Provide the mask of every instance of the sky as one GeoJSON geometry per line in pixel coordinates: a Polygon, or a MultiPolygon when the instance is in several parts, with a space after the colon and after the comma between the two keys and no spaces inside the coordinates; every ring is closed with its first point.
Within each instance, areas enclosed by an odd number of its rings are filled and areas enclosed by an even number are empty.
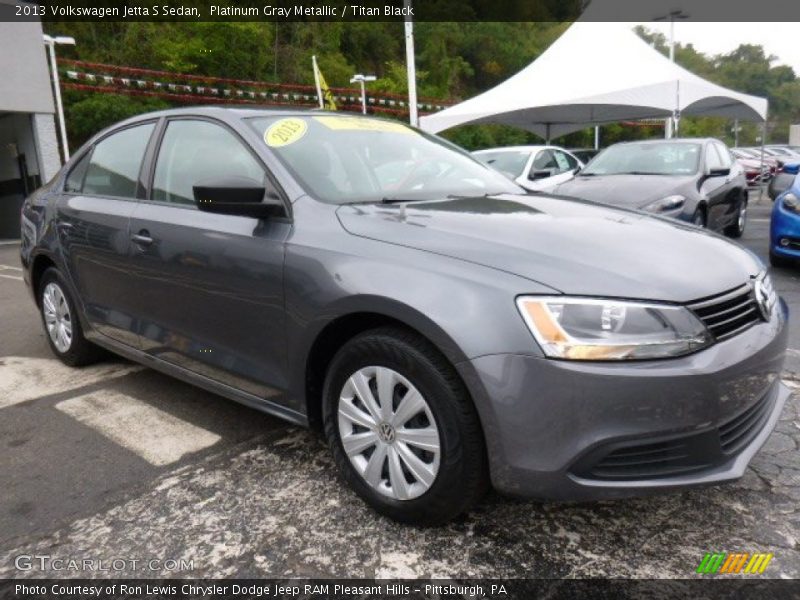
{"type": "MultiPolygon", "coordinates": [[[[762,45],[767,53],[779,57],[774,64],[785,64],[794,68],[796,74],[800,76],[800,43],[798,43],[798,32],[797,23],[784,22],[772,23],[767,22],[761,23],[728,22],[724,23],[708,22],[679,22],[675,23],[675,41],[684,44],[692,43],[697,50],[706,54],[719,54],[731,51],[743,43],[762,45]]],[[[661,22],[644,22],[642,23],[632,23],[631,26],[642,25],[652,30],[661,32],[669,38],[669,23],[661,22]]]]}

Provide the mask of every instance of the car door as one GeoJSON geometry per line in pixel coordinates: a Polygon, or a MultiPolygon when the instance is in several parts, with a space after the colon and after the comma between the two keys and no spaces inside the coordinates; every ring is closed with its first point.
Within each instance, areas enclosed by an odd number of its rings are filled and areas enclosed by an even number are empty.
{"type": "Polygon", "coordinates": [[[739,202],[745,193],[746,187],[746,181],[742,167],[736,163],[727,147],[722,142],[712,142],[712,144],[717,150],[720,156],[723,167],[731,170],[725,178],[726,184],[724,202],[725,209],[722,215],[722,221],[721,226],[730,225],[738,216],[739,202]]]}
{"type": "Polygon", "coordinates": [[[701,180],[700,193],[707,198],[707,227],[716,230],[723,226],[726,222],[729,205],[727,195],[730,188],[729,183],[730,175],[714,175],[715,171],[726,168],[723,158],[713,142],[706,143],[704,162],[704,173],[701,180]]]}
{"type": "Polygon", "coordinates": [[[144,154],[155,128],[155,120],[129,126],[106,135],[90,147],[78,161],[67,176],[64,190],[57,200],[55,223],[67,276],[75,288],[84,313],[93,330],[106,336],[135,347],[138,343],[135,290],[130,276],[129,239],[130,220],[139,195],[145,190],[140,178],[144,154]]]}
{"type": "Polygon", "coordinates": [[[153,159],[147,199],[137,205],[131,220],[131,268],[140,304],[140,343],[143,351],[165,361],[262,398],[275,394],[277,389],[285,389],[285,324],[282,282],[285,240],[292,226],[288,219],[264,219],[208,213],[197,210],[193,198],[193,186],[204,179],[241,176],[263,181],[272,194],[280,193],[261,162],[240,137],[220,122],[198,118],[176,118],[167,121],[159,134],[160,140],[153,159]]]}

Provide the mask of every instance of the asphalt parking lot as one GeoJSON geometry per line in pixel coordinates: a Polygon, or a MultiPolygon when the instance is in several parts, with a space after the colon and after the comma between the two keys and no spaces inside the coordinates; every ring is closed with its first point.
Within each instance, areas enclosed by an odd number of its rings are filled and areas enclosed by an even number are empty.
{"type": "MultiPolygon", "coordinates": [[[[471,513],[441,529],[420,529],[398,525],[374,514],[338,480],[327,450],[317,436],[129,362],[114,359],[80,371],[66,368],[51,356],[35,309],[22,282],[16,244],[0,245],[0,481],[0,577],[100,576],[469,578],[474,577],[691,577],[705,552],[770,552],[775,554],[763,577],[800,577],[800,400],[793,394],[776,430],[742,479],[734,484],[633,500],[585,504],[545,504],[490,495],[471,513]],[[15,568],[15,558],[24,555],[124,563],[123,570],[84,572],[15,568]]],[[[744,243],[766,261],[770,201],[753,205],[744,243]]],[[[800,269],[773,271],[776,287],[795,314],[800,314],[800,269]]],[[[784,380],[800,382],[800,319],[794,319],[784,380]]]]}

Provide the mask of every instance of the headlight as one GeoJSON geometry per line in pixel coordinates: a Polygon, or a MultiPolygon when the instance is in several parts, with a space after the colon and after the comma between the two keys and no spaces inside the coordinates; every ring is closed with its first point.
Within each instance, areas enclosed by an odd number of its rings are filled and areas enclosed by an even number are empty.
{"type": "Polygon", "coordinates": [[[650,212],[658,213],[676,210],[684,206],[686,199],[683,195],[671,195],[660,199],[645,206],[643,209],[650,212]]]}
{"type": "Polygon", "coordinates": [[[790,192],[785,194],[782,201],[784,208],[790,211],[796,212],[800,212],[800,199],[797,198],[797,196],[790,192]]]}
{"type": "Polygon", "coordinates": [[[697,317],[684,307],[623,301],[579,298],[526,296],[517,299],[517,305],[524,319],[547,357],[576,360],[627,360],[675,357],[691,353],[712,343],[711,335],[697,317]]]}

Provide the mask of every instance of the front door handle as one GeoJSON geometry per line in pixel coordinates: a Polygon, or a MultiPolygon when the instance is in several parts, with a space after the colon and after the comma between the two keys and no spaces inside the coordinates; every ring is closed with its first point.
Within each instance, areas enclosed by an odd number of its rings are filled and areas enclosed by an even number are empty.
{"type": "Polygon", "coordinates": [[[150,236],[148,230],[142,230],[137,233],[131,236],[131,240],[135,243],[140,246],[148,246],[152,244],[154,240],[150,236]]]}

